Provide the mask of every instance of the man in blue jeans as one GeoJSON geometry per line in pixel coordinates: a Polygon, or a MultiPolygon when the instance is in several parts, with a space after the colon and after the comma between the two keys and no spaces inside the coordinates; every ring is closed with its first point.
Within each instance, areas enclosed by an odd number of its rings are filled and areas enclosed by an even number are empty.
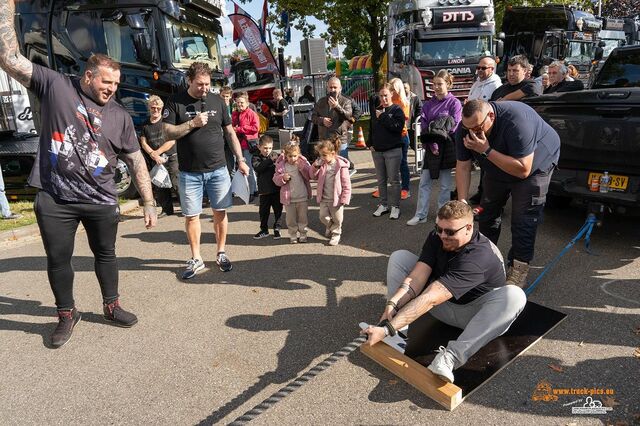
{"type": "Polygon", "coordinates": [[[511,196],[512,202],[511,225],[512,245],[508,255],[507,283],[525,288],[530,262],[533,258],[537,226],[541,222],[551,175],[558,161],[560,152],[560,140],[558,134],[528,105],[517,101],[488,102],[478,99],[467,102],[463,108],[461,125],[456,133],[456,181],[459,200],[465,200],[468,195],[472,157],[478,160],[485,173],[483,180],[483,192],[480,205],[483,209],[478,218],[480,231],[497,245],[501,229],[501,217],[506,203],[511,196]]]}
{"type": "Polygon", "coordinates": [[[449,201],[438,210],[435,229],[428,235],[419,257],[406,250],[395,251],[390,257],[387,270],[387,288],[388,298],[379,326],[371,326],[364,331],[368,336],[368,345],[373,345],[389,335],[394,335],[427,312],[440,321],[463,330],[458,339],[449,341],[446,347],[441,347],[428,369],[447,382],[454,382],[453,370],[465,364],[469,358],[490,341],[506,332],[526,305],[526,296],[520,288],[505,283],[505,272],[502,257],[497,247],[474,227],[471,207],[460,201],[449,201]]]}
{"type": "Polygon", "coordinates": [[[249,170],[242,153],[238,139],[233,129],[227,107],[221,97],[210,93],[211,81],[211,70],[207,64],[195,61],[186,72],[189,84],[187,90],[172,97],[167,103],[163,114],[165,135],[166,139],[176,139],[179,170],[179,189],[182,213],[185,217],[186,229],[192,256],[187,262],[187,266],[182,275],[182,279],[191,279],[205,267],[200,250],[201,225],[199,217],[202,211],[202,204],[204,193],[208,196],[213,213],[214,225],[217,247],[216,261],[221,271],[226,272],[232,270],[232,265],[225,251],[228,221],[226,211],[232,204],[231,181],[224,152],[225,136],[237,162],[237,169],[246,176],[249,170]]]}

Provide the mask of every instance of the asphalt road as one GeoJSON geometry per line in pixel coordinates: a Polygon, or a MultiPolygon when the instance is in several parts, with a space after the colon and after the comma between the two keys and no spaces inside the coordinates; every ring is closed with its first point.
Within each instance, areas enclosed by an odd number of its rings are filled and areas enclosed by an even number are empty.
{"type": "MultiPolygon", "coordinates": [[[[310,243],[296,245],[270,239],[252,240],[258,229],[257,205],[235,206],[230,213],[230,232],[227,251],[235,268],[226,274],[215,268],[212,225],[205,216],[202,251],[208,268],[188,283],[177,279],[189,254],[181,217],[162,218],[157,228],[145,231],[139,211],[128,214],[119,229],[120,290],[123,306],[139,315],[140,323],[130,330],[109,326],[101,317],[101,297],[93,270],[93,261],[84,233],[77,235],[74,261],[76,305],[84,314],[69,344],[58,350],[48,348],[47,340],[56,323],[53,299],[47,280],[45,255],[39,238],[22,238],[0,245],[0,353],[3,380],[0,389],[0,424],[193,424],[230,423],[357,336],[359,321],[374,322],[383,310],[385,269],[390,252],[403,248],[418,251],[433,222],[413,227],[404,225],[415,209],[417,179],[413,181],[414,196],[402,204],[399,222],[370,216],[377,204],[370,194],[375,186],[370,154],[352,151],[359,172],[353,178],[354,198],[345,215],[344,239],[338,247],[327,246],[314,202],[310,210],[310,243]]],[[[438,424],[443,425],[514,424],[560,425],[564,424],[640,423],[640,360],[634,356],[640,337],[634,330],[640,328],[640,219],[611,215],[592,234],[593,255],[586,253],[580,241],[543,280],[529,299],[568,314],[568,318],[455,409],[449,413],[357,351],[339,361],[255,419],[255,424],[438,424]],[[614,395],[595,397],[613,408],[605,415],[571,415],[571,406],[583,405],[585,396],[571,395],[549,402],[531,400],[537,384],[545,379],[555,388],[612,388],[614,395]]],[[[530,280],[568,243],[582,225],[586,212],[577,208],[547,209],[545,222],[539,229],[536,256],[530,280]]],[[[511,237],[506,225],[499,246],[505,254],[511,237]]]]}

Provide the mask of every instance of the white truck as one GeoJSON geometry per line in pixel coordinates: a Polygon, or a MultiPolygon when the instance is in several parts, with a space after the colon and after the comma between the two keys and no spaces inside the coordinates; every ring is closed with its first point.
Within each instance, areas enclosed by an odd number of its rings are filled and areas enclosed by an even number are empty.
{"type": "Polygon", "coordinates": [[[501,56],[502,40],[494,38],[494,8],[492,0],[396,0],[390,3],[388,14],[388,57],[392,59],[389,68],[389,78],[398,77],[409,83],[413,91],[423,100],[433,96],[432,79],[439,70],[445,69],[454,75],[454,85],[450,91],[458,98],[465,99],[473,82],[477,65],[481,57],[491,55],[501,56]]]}

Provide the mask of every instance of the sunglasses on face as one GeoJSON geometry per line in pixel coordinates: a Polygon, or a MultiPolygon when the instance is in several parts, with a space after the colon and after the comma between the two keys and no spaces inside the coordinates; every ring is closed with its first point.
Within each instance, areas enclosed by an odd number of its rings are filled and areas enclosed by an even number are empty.
{"type": "Polygon", "coordinates": [[[493,69],[493,67],[487,66],[478,66],[477,65],[476,70],[484,70],[482,71],[489,69],[493,69]]]}
{"type": "Polygon", "coordinates": [[[477,134],[481,132],[483,132],[483,128],[484,124],[490,113],[491,112],[489,112],[478,126],[471,128],[466,127],[464,124],[460,123],[461,126],[468,131],[477,134]]]}
{"type": "Polygon", "coordinates": [[[150,110],[153,111],[158,111],[162,110],[162,107],[150,107],[150,110]]]}
{"type": "Polygon", "coordinates": [[[463,225],[463,226],[456,230],[443,228],[440,227],[436,224],[434,229],[437,235],[441,235],[444,231],[444,234],[450,237],[454,236],[457,233],[468,226],[467,224],[463,225]]]}

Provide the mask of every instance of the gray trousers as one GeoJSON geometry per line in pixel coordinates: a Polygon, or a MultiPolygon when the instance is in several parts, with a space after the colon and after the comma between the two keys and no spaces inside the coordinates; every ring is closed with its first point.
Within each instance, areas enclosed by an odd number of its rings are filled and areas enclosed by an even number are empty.
{"type": "Polygon", "coordinates": [[[380,204],[386,206],[399,207],[401,190],[400,177],[400,165],[402,158],[402,149],[401,147],[382,152],[376,151],[372,152],[378,187],[380,204]]]}
{"type": "MultiPolygon", "coordinates": [[[[523,309],[526,303],[526,295],[518,286],[508,285],[494,289],[469,303],[462,305],[452,303],[448,301],[436,306],[428,312],[439,321],[464,330],[457,340],[448,341],[447,350],[453,354],[455,361],[454,368],[458,368],[466,363],[471,356],[493,339],[505,333],[523,309]]],[[[406,250],[400,250],[392,253],[389,260],[387,271],[387,288],[388,298],[392,297],[405,279],[413,269],[418,260],[418,256],[406,250]]]]}

